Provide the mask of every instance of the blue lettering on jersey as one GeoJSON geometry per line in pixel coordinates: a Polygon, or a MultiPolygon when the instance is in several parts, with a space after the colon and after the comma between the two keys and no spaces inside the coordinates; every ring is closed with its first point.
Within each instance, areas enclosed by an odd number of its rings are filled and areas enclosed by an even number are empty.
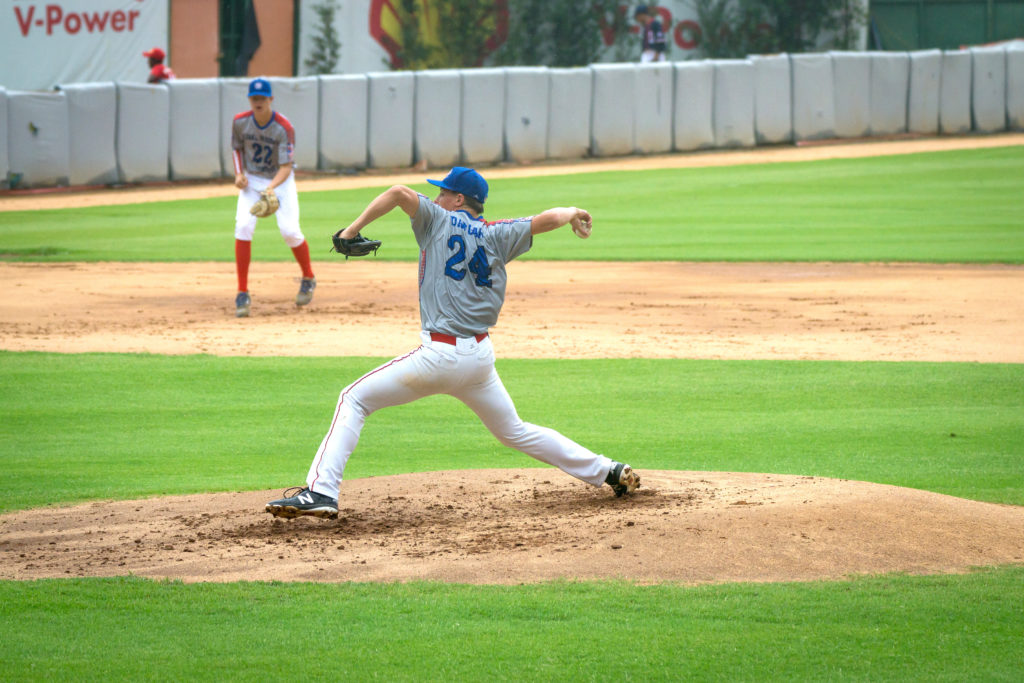
{"type": "Polygon", "coordinates": [[[475,237],[482,237],[483,233],[479,226],[472,225],[468,222],[454,214],[450,214],[449,217],[451,225],[462,230],[475,237]]]}

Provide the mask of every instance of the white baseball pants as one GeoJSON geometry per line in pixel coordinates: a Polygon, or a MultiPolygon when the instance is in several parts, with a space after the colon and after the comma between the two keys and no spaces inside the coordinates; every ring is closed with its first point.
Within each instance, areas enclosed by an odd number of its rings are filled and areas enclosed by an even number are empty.
{"type": "MultiPolygon", "coordinates": [[[[301,245],[305,240],[299,224],[299,203],[293,171],[286,180],[274,190],[279,202],[279,207],[274,215],[283,240],[291,248],[301,245]]],[[[252,241],[258,220],[256,216],[249,213],[250,209],[259,199],[260,194],[270,183],[270,179],[247,174],[248,185],[240,190],[236,209],[235,238],[244,241],[252,241]]]]}
{"type": "Polygon", "coordinates": [[[307,476],[307,485],[315,492],[337,498],[345,466],[356,446],[366,418],[378,409],[408,403],[433,394],[449,394],[469,406],[501,443],[558,468],[576,478],[595,486],[601,486],[613,464],[611,459],[594,453],[554,430],[522,421],[494,366],[494,355],[490,339],[459,338],[456,345],[431,340],[428,333],[422,332],[422,346],[407,354],[396,358],[368,373],[345,388],[341,393],[331,425],[314,458],[307,476]]]}

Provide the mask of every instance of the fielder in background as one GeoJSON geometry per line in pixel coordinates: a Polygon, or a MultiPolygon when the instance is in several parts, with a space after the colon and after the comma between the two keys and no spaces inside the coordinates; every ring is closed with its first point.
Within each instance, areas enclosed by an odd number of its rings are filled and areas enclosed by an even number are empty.
{"type": "Polygon", "coordinates": [[[667,48],[665,35],[661,21],[656,17],[651,8],[646,5],[640,5],[635,9],[634,17],[641,24],[642,36],[642,42],[641,63],[666,61],[666,52],[667,48]]]}
{"type": "Polygon", "coordinates": [[[552,429],[522,421],[495,368],[495,358],[488,330],[495,324],[504,301],[507,281],[506,263],[531,249],[534,236],[568,224],[580,239],[591,235],[591,214],[575,207],[549,209],[532,217],[488,222],[481,216],[489,185],[474,169],[456,167],[442,180],[427,180],[441,189],[435,201],[399,184],[377,196],[349,226],[335,235],[343,240],[357,238],[361,229],[398,207],[410,217],[412,231],[420,248],[419,287],[421,346],[363,375],[341,392],[331,424],[311,463],[304,488],[286,491],[284,498],[267,503],[265,510],[276,517],[310,516],[336,518],[337,500],[345,466],[357,443],[366,418],[379,409],[408,403],[433,394],[449,394],[469,406],[502,444],[519,450],[597,488],[608,483],[618,497],[632,492],[640,485],[640,477],[629,466],[593,452],[552,429]]]}
{"type": "Polygon", "coordinates": [[[311,302],[316,283],[311,265],[309,247],[299,226],[299,204],[293,168],[295,131],[288,119],[272,108],[273,99],[271,85],[266,79],[256,78],[249,83],[248,96],[251,110],[235,115],[232,125],[232,145],[236,186],[240,189],[235,218],[235,250],[238,291],[235,302],[237,317],[246,317],[250,314],[251,298],[248,288],[248,275],[251,258],[251,244],[259,217],[275,215],[282,238],[291,249],[302,271],[302,279],[296,299],[296,306],[303,306],[311,302]]]}
{"type": "Polygon", "coordinates": [[[166,56],[164,51],[160,47],[155,47],[150,50],[142,53],[144,57],[148,58],[150,70],[147,80],[148,84],[158,84],[175,78],[174,72],[163,63],[166,56]]]}

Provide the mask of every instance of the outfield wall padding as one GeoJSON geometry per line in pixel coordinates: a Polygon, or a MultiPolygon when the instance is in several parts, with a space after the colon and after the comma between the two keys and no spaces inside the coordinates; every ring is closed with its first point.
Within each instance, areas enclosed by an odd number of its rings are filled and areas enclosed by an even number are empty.
{"type": "Polygon", "coordinates": [[[634,152],[642,154],[668,153],[672,148],[674,70],[670,62],[638,64],[635,74],[635,96],[633,100],[634,134],[634,152]]]}
{"type": "Polygon", "coordinates": [[[794,140],[799,141],[811,140],[835,137],[836,122],[835,113],[835,92],[831,57],[826,54],[802,54],[791,55],[794,140]]]}
{"type": "Polygon", "coordinates": [[[117,83],[117,94],[116,150],[120,180],[127,183],[165,181],[169,179],[169,91],[164,85],[117,83]]]}
{"type": "Polygon", "coordinates": [[[871,52],[871,78],[870,85],[871,135],[891,135],[905,132],[907,128],[907,100],[909,88],[909,75],[910,61],[909,54],[904,52],[871,52]]]}
{"type": "Polygon", "coordinates": [[[224,176],[234,178],[234,162],[232,156],[232,123],[236,115],[251,110],[247,99],[248,85],[251,79],[243,78],[219,78],[220,108],[220,155],[222,168],[224,176]]]}
{"type": "Polygon", "coordinates": [[[548,70],[549,76],[549,109],[547,113],[547,159],[570,159],[584,157],[589,153],[591,142],[591,124],[592,74],[589,68],[553,68],[548,70]]]}
{"type": "Polygon", "coordinates": [[[10,182],[12,188],[68,185],[70,172],[69,155],[69,113],[66,94],[62,92],[39,92],[7,91],[8,125],[7,129],[10,182]]]}
{"type": "Polygon", "coordinates": [[[368,117],[369,101],[367,76],[363,74],[350,75],[320,75],[318,167],[322,169],[367,168],[368,117]]]}
{"type": "Polygon", "coordinates": [[[848,138],[866,136],[870,134],[871,122],[871,74],[872,60],[870,54],[859,52],[830,52],[832,62],[835,100],[835,133],[837,137],[848,138]]]}
{"type": "Polygon", "coordinates": [[[505,158],[510,161],[523,162],[543,160],[547,154],[548,120],[549,99],[550,95],[548,70],[542,67],[512,67],[505,69],[505,158]]]}
{"type": "Polygon", "coordinates": [[[943,52],[940,84],[939,131],[944,134],[961,134],[971,131],[971,77],[972,65],[971,54],[967,51],[949,50],[943,52]]]}
{"type": "Polygon", "coordinates": [[[748,60],[717,60],[713,63],[714,73],[714,86],[713,107],[715,147],[721,148],[754,146],[755,142],[754,123],[754,71],[752,62],[748,60]]]}
{"type": "Polygon", "coordinates": [[[317,76],[290,78],[270,78],[274,100],[273,109],[285,116],[292,125],[295,133],[294,158],[294,168],[304,170],[316,170],[318,165],[319,85],[317,76]]]}
{"type": "Polygon", "coordinates": [[[119,180],[115,142],[117,114],[117,91],[114,82],[106,83],[74,84],[59,87],[67,96],[69,123],[69,181],[71,185],[92,185],[115,184],[119,180]]]}
{"type": "Polygon", "coordinates": [[[423,70],[415,73],[414,144],[414,162],[425,162],[428,167],[435,168],[457,165],[460,158],[460,136],[462,80],[458,70],[423,70]]]}
{"type": "Polygon", "coordinates": [[[593,79],[591,150],[592,156],[603,157],[632,154],[635,148],[634,137],[635,112],[634,108],[636,85],[636,66],[632,64],[595,64],[590,67],[593,79]]]}
{"type": "Polygon", "coordinates": [[[939,49],[909,52],[910,64],[909,75],[907,125],[908,130],[913,133],[934,134],[938,132],[939,102],[941,79],[942,54],[939,49]]]}
{"type": "Polygon", "coordinates": [[[712,63],[704,61],[678,62],[674,64],[675,83],[674,100],[674,150],[684,151],[714,147],[714,120],[713,113],[714,91],[714,69],[712,63]]]}
{"type": "Polygon", "coordinates": [[[376,168],[403,167],[412,165],[415,82],[413,72],[369,73],[368,155],[370,167],[376,168]]]}
{"type": "Polygon", "coordinates": [[[791,80],[791,70],[789,56],[784,54],[771,56],[752,56],[748,58],[754,64],[754,118],[755,140],[757,144],[773,144],[791,142],[793,138],[791,80]]]}
{"type": "Polygon", "coordinates": [[[169,160],[170,176],[172,180],[215,178],[224,175],[220,156],[221,137],[230,133],[222,129],[220,106],[220,86],[217,79],[173,79],[165,83],[169,93],[169,160]]]}
{"type": "Polygon", "coordinates": [[[502,68],[460,69],[462,80],[462,96],[460,138],[462,164],[471,166],[497,163],[503,160],[504,152],[505,73],[502,68]]]}
{"type": "Polygon", "coordinates": [[[1007,110],[1007,127],[1013,130],[1024,130],[1024,41],[1015,41],[1007,46],[1006,56],[1007,82],[1006,104],[1007,110]]]}
{"type": "Polygon", "coordinates": [[[1006,52],[1003,46],[970,48],[972,60],[972,79],[971,102],[973,129],[978,132],[991,133],[1002,131],[1006,129],[1006,52]]]}
{"type": "Polygon", "coordinates": [[[0,189],[7,189],[9,186],[9,174],[10,168],[9,163],[8,140],[8,114],[7,93],[6,89],[0,86],[0,189]]]}

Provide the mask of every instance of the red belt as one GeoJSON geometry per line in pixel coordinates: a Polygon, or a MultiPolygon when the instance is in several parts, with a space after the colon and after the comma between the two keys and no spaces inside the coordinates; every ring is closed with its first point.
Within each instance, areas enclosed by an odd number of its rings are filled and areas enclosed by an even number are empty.
{"type": "MultiPolygon", "coordinates": [[[[441,333],[430,332],[430,337],[432,341],[441,342],[451,345],[456,345],[457,338],[454,336],[441,333]]],[[[488,333],[485,332],[475,335],[476,342],[479,342],[488,337],[488,333]]]]}

